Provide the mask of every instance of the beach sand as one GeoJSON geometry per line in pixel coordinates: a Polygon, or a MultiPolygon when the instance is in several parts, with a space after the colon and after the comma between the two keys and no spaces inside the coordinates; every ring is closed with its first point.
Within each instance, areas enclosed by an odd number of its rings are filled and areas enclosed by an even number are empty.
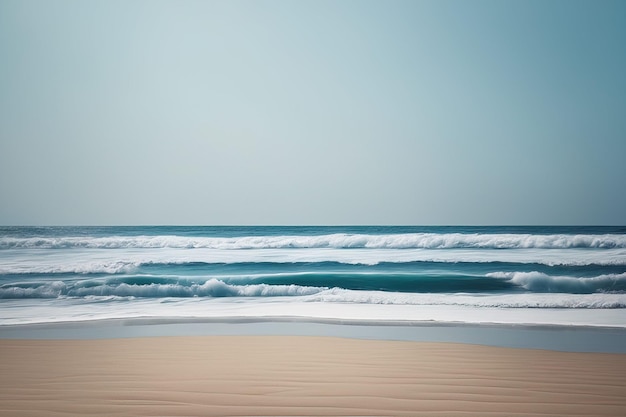
{"type": "Polygon", "coordinates": [[[626,416],[626,354],[578,353],[493,347],[451,343],[432,343],[294,336],[195,336],[191,337],[162,337],[90,340],[0,340],[0,416],[74,416],[81,415],[124,416],[343,415],[532,416],[626,416]]]}

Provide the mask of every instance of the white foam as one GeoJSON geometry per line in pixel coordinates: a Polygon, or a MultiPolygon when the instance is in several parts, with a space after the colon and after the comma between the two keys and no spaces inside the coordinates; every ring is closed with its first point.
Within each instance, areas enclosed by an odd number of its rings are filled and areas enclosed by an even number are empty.
{"type": "Polygon", "coordinates": [[[377,291],[366,291],[293,285],[276,285],[262,284],[232,285],[214,278],[203,283],[191,284],[138,284],[97,282],[91,281],[88,286],[81,283],[65,283],[58,281],[38,283],[32,283],[26,288],[22,285],[5,284],[0,289],[0,298],[81,298],[91,302],[101,299],[123,299],[148,298],[157,299],[198,297],[203,298],[221,297],[241,299],[248,297],[263,298],[287,304],[291,302],[390,305],[403,305],[422,306],[430,305],[451,306],[462,306],[482,308],[527,308],[622,309],[626,308],[626,293],[602,293],[580,294],[556,293],[479,294],[453,293],[408,293],[377,291]]]}
{"type": "Polygon", "coordinates": [[[338,233],[315,236],[251,236],[224,238],[218,237],[152,236],[73,237],[35,237],[27,238],[5,237],[0,238],[0,249],[23,248],[42,248],[51,249],[74,248],[95,248],[108,249],[131,248],[163,248],[248,249],[326,248],[344,249],[355,248],[386,249],[449,249],[462,248],[485,249],[516,249],[527,248],[550,249],[589,248],[611,249],[616,248],[626,248],[626,234],[569,235],[565,234],[538,235],[532,234],[492,234],[430,233],[386,234],[379,235],[338,233]]]}
{"type": "Polygon", "coordinates": [[[487,276],[505,279],[516,285],[524,288],[530,291],[541,292],[585,293],[600,291],[610,291],[618,285],[623,288],[626,281],[626,273],[618,274],[605,274],[594,277],[588,277],[552,276],[542,273],[534,271],[535,272],[499,272],[487,274],[487,276]]]}
{"type": "Polygon", "coordinates": [[[265,284],[231,285],[214,278],[203,283],[186,285],[176,284],[161,284],[153,283],[144,285],[123,283],[112,284],[104,282],[100,284],[94,283],[87,286],[76,283],[65,283],[60,281],[37,283],[32,283],[28,286],[6,284],[0,287],[0,299],[14,298],[30,298],[89,297],[93,300],[97,297],[139,297],[156,298],[179,297],[263,297],[300,296],[314,294],[325,290],[327,288],[292,285],[273,285],[265,284]]]}
{"type": "Polygon", "coordinates": [[[0,299],[38,298],[57,298],[66,288],[66,284],[61,281],[52,281],[54,282],[42,283],[41,285],[25,287],[10,284],[0,287],[0,299]]]}
{"type": "Polygon", "coordinates": [[[626,308],[626,294],[609,294],[605,293],[583,294],[560,294],[530,293],[489,295],[485,294],[445,293],[399,293],[379,291],[359,291],[334,288],[306,297],[306,301],[313,302],[346,303],[424,306],[428,305],[449,306],[461,306],[483,308],[528,308],[547,309],[551,308],[586,309],[607,309],[626,308]]]}
{"type": "Polygon", "coordinates": [[[451,249],[447,250],[427,249],[404,250],[400,249],[353,249],[349,250],[325,248],[295,249],[262,249],[234,250],[198,248],[192,249],[177,249],[165,248],[153,249],[110,249],[46,250],[43,254],[36,249],[10,250],[0,252],[0,274],[57,273],[110,273],[131,272],[141,265],[158,263],[171,264],[198,263],[256,263],[261,262],[284,263],[307,262],[335,262],[349,264],[375,265],[385,262],[397,263],[410,262],[473,262],[477,263],[498,262],[532,263],[550,265],[626,265],[626,249],[608,249],[600,250],[578,249],[529,249],[507,250],[451,249]]]}
{"type": "Polygon", "coordinates": [[[91,301],[83,303],[73,299],[61,300],[4,300],[3,304],[12,314],[0,317],[0,325],[7,325],[112,319],[149,318],[187,318],[191,319],[206,318],[262,318],[270,320],[274,317],[296,317],[341,320],[354,320],[380,322],[389,321],[448,323],[512,324],[598,326],[626,328],[626,309],[529,308],[483,307],[459,304],[429,304],[417,306],[412,304],[363,304],[359,303],[295,301],[290,298],[281,298],[284,302],[277,302],[276,297],[262,298],[243,298],[236,301],[232,298],[137,299],[130,302],[119,301],[95,303],[91,301]]]}

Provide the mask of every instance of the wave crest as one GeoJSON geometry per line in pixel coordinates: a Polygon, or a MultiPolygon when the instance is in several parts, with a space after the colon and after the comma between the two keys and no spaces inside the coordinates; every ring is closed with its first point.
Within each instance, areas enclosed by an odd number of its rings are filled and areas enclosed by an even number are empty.
{"type": "Polygon", "coordinates": [[[176,297],[267,297],[312,295],[328,288],[311,287],[294,285],[271,285],[265,284],[231,285],[214,278],[201,284],[187,283],[165,284],[153,283],[141,285],[136,284],[99,282],[92,281],[69,283],[58,281],[41,283],[19,284],[6,284],[0,287],[0,299],[35,298],[84,297],[138,297],[153,298],[176,297]]]}
{"type": "Polygon", "coordinates": [[[136,248],[172,248],[187,249],[196,248],[219,249],[277,249],[300,248],[324,248],[347,249],[353,248],[390,249],[451,249],[460,248],[483,249],[524,249],[528,248],[549,249],[592,248],[603,249],[626,248],[626,234],[582,235],[553,234],[549,235],[521,234],[508,234],[418,233],[377,235],[363,234],[347,234],[339,233],[316,236],[251,236],[226,238],[210,237],[156,236],[71,237],[33,237],[27,238],[5,237],[0,238],[0,249],[17,249],[21,248],[38,249],[90,248],[105,249],[136,248]]]}
{"type": "Polygon", "coordinates": [[[489,277],[505,279],[513,284],[533,292],[561,293],[580,294],[599,292],[621,292],[626,291],[626,273],[618,274],[607,274],[588,278],[564,276],[551,276],[544,273],[534,271],[532,272],[499,272],[487,274],[489,277]]]}

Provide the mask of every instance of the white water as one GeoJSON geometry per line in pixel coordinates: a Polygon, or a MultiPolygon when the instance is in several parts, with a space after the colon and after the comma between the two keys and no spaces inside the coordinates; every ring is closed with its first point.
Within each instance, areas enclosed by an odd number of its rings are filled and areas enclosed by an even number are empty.
{"type": "Polygon", "coordinates": [[[62,303],[57,300],[38,300],[32,302],[5,299],[3,309],[6,315],[0,319],[0,325],[7,325],[112,319],[151,318],[180,318],[184,319],[211,318],[280,318],[285,317],[342,320],[357,320],[375,322],[393,321],[412,322],[519,324],[580,326],[598,326],[626,328],[626,309],[589,309],[513,308],[463,305],[363,304],[339,302],[316,302],[290,299],[292,302],[279,302],[272,297],[245,299],[219,298],[137,299],[131,303],[121,300],[94,299],[88,304],[69,299],[62,303]]]}
{"type": "Polygon", "coordinates": [[[37,273],[110,273],[129,272],[141,264],[160,263],[187,263],[194,262],[217,263],[267,262],[278,263],[305,262],[336,262],[350,264],[374,265],[384,262],[412,262],[416,261],[433,262],[502,262],[533,263],[549,265],[626,265],[626,249],[605,249],[601,250],[577,249],[523,249],[511,250],[450,249],[445,251],[434,249],[337,249],[325,248],[303,249],[259,249],[237,250],[196,248],[192,249],[151,248],[117,249],[76,249],[69,251],[65,250],[11,249],[0,251],[0,274],[37,273]]]}
{"type": "Polygon", "coordinates": [[[64,237],[34,237],[28,238],[0,237],[0,249],[19,248],[38,248],[42,249],[67,248],[103,248],[107,249],[124,248],[198,248],[235,250],[242,249],[333,248],[337,249],[358,248],[381,249],[447,249],[464,248],[487,249],[522,249],[526,248],[547,249],[598,248],[604,249],[619,248],[626,248],[626,235],[620,234],[588,235],[574,235],[558,234],[546,235],[524,234],[473,234],[451,233],[417,233],[376,235],[336,233],[316,236],[264,236],[226,237],[191,237],[166,235],[158,236],[64,237]]]}

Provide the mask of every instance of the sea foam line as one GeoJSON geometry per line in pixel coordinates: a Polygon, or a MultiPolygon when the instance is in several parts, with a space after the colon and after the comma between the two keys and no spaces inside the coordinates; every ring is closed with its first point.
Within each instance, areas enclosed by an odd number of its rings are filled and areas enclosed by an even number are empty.
{"type": "Polygon", "coordinates": [[[517,249],[528,248],[551,249],[586,248],[608,249],[615,248],[626,248],[626,234],[579,234],[575,235],[561,234],[542,235],[530,234],[495,234],[427,233],[387,234],[378,235],[337,233],[333,234],[314,236],[250,236],[225,238],[213,237],[155,236],[69,237],[31,237],[27,238],[5,237],[0,238],[0,249],[38,248],[43,249],[86,248],[110,249],[131,248],[198,248],[235,250],[240,249],[334,248],[339,249],[361,248],[378,249],[446,249],[463,248],[486,249],[517,249]]]}
{"type": "MultiPolygon", "coordinates": [[[[610,295],[594,294],[583,296],[571,296],[581,300],[587,298],[589,308],[512,308],[465,305],[421,304],[417,309],[415,303],[399,304],[382,303],[376,304],[341,302],[316,302],[312,298],[306,302],[306,298],[283,298],[284,302],[277,302],[272,298],[248,298],[236,300],[228,298],[136,299],[131,302],[123,300],[105,300],[100,302],[65,299],[40,300],[35,303],[22,300],[6,300],[4,304],[12,313],[0,317],[0,326],[41,323],[91,321],[111,319],[170,320],[199,322],[206,319],[224,322],[231,320],[237,322],[248,319],[252,321],[299,320],[352,322],[382,324],[393,322],[434,324],[441,323],[468,323],[485,324],[490,323],[540,325],[594,326],[626,328],[626,308],[594,308],[593,305],[607,305],[610,295]]],[[[451,297],[442,296],[447,302],[451,297]]],[[[511,299],[508,304],[516,305],[511,299]]],[[[500,300],[503,306],[507,300],[500,300]]],[[[499,300],[493,299],[496,306],[499,300]]]]}
{"type": "Polygon", "coordinates": [[[484,295],[433,293],[392,293],[380,291],[360,291],[332,288],[307,297],[307,302],[350,303],[381,305],[407,305],[440,306],[464,306],[486,308],[536,308],[540,309],[549,308],[590,309],[619,309],[626,308],[626,294],[606,294],[602,293],[588,294],[539,294],[535,293],[484,295]]]}

